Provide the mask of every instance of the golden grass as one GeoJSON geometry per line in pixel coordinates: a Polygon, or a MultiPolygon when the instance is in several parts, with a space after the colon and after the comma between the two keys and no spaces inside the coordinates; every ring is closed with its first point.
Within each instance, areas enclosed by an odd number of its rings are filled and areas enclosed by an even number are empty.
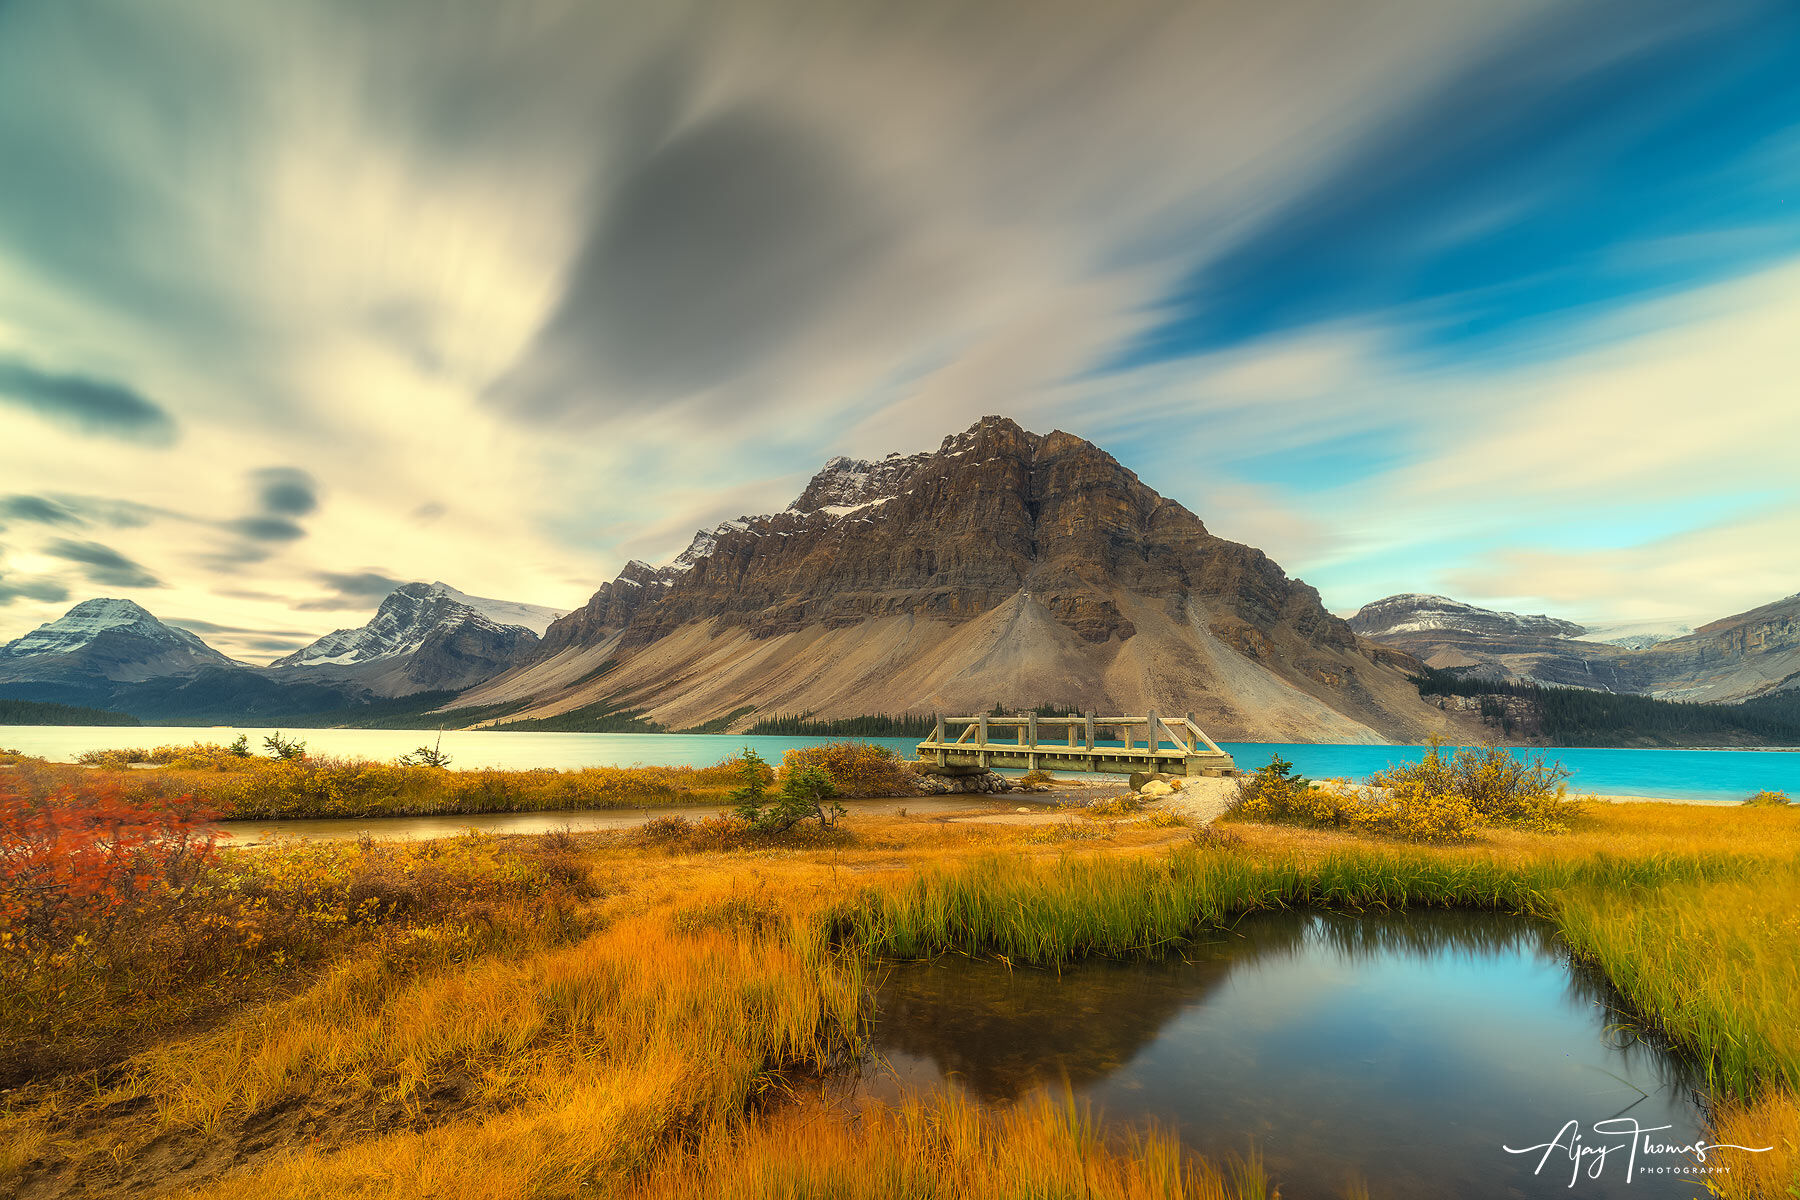
{"type": "MultiPolygon", "coordinates": [[[[1792,923],[1800,895],[1800,814],[1788,809],[1640,804],[1596,807],[1565,836],[1488,830],[1472,845],[1423,849],[1356,835],[1244,824],[1200,847],[1188,831],[1120,821],[1098,845],[1034,845],[1031,827],[954,825],[920,817],[859,818],[850,845],[677,854],[618,838],[585,838],[583,858],[618,886],[588,905],[599,930],[568,946],[511,943],[424,971],[395,972],[370,953],[335,962],[298,994],[240,1009],[214,1029],[177,1036],[137,1057],[122,1080],[41,1088],[0,1100],[0,1193],[36,1159],[77,1164],[96,1194],[286,1197],[908,1195],[1252,1196],[1270,1194],[1253,1168],[1235,1173],[1187,1160],[1165,1134],[1117,1135],[1056,1096],[995,1116],[943,1095],[861,1115],[790,1095],[795,1082],[829,1070],[854,1048],[865,983],[863,958],[830,949],[828,923],[902,902],[929,908],[937,881],[964,878],[970,904],[990,898],[988,939],[1010,905],[1028,932],[1053,909],[1101,935],[1122,930],[1121,951],[1146,948],[1132,896],[1160,897],[1176,862],[1215,858],[1225,865],[1183,868],[1222,905],[1241,904],[1254,886],[1313,881],[1297,898],[1339,903],[1480,902],[1544,911],[1660,1026],[1703,1052],[1717,1048],[1718,1140],[1782,1146],[1719,1180],[1721,1196],[1785,1198],[1800,1181],[1792,997],[1800,992],[1800,939],[1792,923]],[[321,1140],[289,1135],[245,1161],[145,1177],[143,1148],[185,1139],[239,1146],[289,1106],[306,1111],[321,1140]]],[[[941,931],[960,921],[953,906],[942,909],[941,931]]],[[[1039,945],[1076,945],[1044,929],[1039,945]]]]}
{"type": "Polygon", "coordinates": [[[996,1114],[979,1110],[959,1090],[909,1098],[893,1108],[870,1108],[852,1121],[838,1108],[812,1103],[792,1105],[690,1151],[675,1150],[659,1160],[631,1194],[640,1200],[753,1200],[774,1196],[826,1196],[854,1198],[1070,1196],[1106,1200],[1147,1200],[1174,1196],[1186,1200],[1255,1200],[1274,1194],[1254,1159],[1220,1167],[1193,1159],[1166,1130],[1132,1130],[1105,1136],[1090,1110],[1071,1096],[1039,1092],[996,1114]]]}

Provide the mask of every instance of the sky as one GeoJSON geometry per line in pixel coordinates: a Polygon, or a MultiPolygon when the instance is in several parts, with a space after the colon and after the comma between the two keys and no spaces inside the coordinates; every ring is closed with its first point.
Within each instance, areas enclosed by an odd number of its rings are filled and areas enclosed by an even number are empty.
{"type": "Polygon", "coordinates": [[[1260,546],[1340,613],[1403,590],[1595,623],[1702,622],[1800,591],[1800,13],[1793,0],[1210,0],[628,3],[459,0],[0,0],[0,639],[16,636],[92,595],[126,596],[236,656],[260,662],[366,616],[397,581],[442,579],[469,593],[574,608],[631,558],[666,561],[702,526],[785,506],[827,457],[920,451],[989,412],[1092,439],[1223,536],[1260,546]]]}

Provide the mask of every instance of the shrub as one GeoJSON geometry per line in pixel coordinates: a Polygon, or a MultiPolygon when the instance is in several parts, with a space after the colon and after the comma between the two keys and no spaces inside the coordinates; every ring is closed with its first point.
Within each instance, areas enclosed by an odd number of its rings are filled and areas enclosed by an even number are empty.
{"type": "Polygon", "coordinates": [[[1434,739],[1419,763],[1394,767],[1371,776],[1367,782],[1373,787],[1396,790],[1416,789],[1434,795],[1453,795],[1465,799],[1480,820],[1543,832],[1567,832],[1567,819],[1579,813],[1579,806],[1568,798],[1566,781],[1571,773],[1559,764],[1547,764],[1541,754],[1527,759],[1504,747],[1456,748],[1446,757],[1442,744],[1434,739]]]}
{"type": "Polygon", "coordinates": [[[1276,755],[1267,764],[1240,778],[1228,812],[1241,819],[1267,822],[1340,827],[1350,823],[1345,797],[1335,789],[1316,788],[1304,777],[1293,773],[1293,764],[1276,755]]]}
{"type": "Polygon", "coordinates": [[[1770,790],[1765,789],[1757,792],[1748,797],[1742,804],[1749,806],[1780,806],[1792,804],[1792,798],[1784,791],[1770,790]]]}
{"type": "Polygon", "coordinates": [[[1420,842],[1455,842],[1471,840],[1483,825],[1493,824],[1561,834],[1581,807],[1567,795],[1568,771],[1541,758],[1523,759],[1503,747],[1461,748],[1447,753],[1435,739],[1420,762],[1390,768],[1369,777],[1366,788],[1340,784],[1317,785],[1292,774],[1291,765],[1278,758],[1241,780],[1230,813],[1236,818],[1320,827],[1347,828],[1420,842]]]}
{"type": "Polygon", "coordinates": [[[884,747],[856,741],[841,741],[790,749],[783,757],[781,774],[786,775],[806,767],[821,768],[831,777],[842,797],[911,796],[921,793],[919,776],[892,751],[884,747]]]}
{"type": "Polygon", "coordinates": [[[1021,790],[1030,791],[1041,791],[1055,786],[1056,781],[1050,773],[1041,769],[1032,769],[1019,779],[1018,786],[1021,790]]]}

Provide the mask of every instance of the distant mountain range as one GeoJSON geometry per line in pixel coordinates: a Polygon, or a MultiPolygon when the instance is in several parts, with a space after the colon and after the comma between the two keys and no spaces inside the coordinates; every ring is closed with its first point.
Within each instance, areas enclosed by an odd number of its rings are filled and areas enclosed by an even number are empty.
{"type": "Polygon", "coordinates": [[[364,709],[387,720],[553,722],[557,728],[609,728],[622,719],[649,727],[733,731],[775,716],[833,719],[1054,703],[1092,709],[1194,713],[1215,737],[1237,740],[1404,741],[1476,731],[1476,719],[1420,696],[1412,680],[1428,667],[1457,676],[1726,703],[1800,690],[1800,595],[1700,627],[1589,627],[1550,615],[1517,615],[1422,593],[1385,597],[1343,621],[1259,550],[1215,537],[1193,513],[1156,493],[1099,447],[1066,433],[1032,434],[1004,417],[987,417],[928,452],[873,461],[832,458],[783,511],[739,518],[696,533],[689,547],[662,567],[633,561],[574,612],[468,595],[442,582],[404,584],[385,598],[367,625],[335,631],[263,668],[236,662],[128,600],[98,598],[0,648],[0,697],[94,706],[166,721],[321,718],[355,724],[364,709]]]}
{"type": "Polygon", "coordinates": [[[146,719],[197,720],[253,716],[275,718],[352,708],[373,700],[466,688],[530,657],[559,610],[473,596],[438,582],[404,584],[384,599],[368,625],[330,634],[264,668],[229,659],[191,633],[164,623],[132,601],[108,598],[84,601],[58,619],[0,648],[0,696],[111,708],[146,719]]]}
{"type": "Polygon", "coordinates": [[[1728,704],[1800,689],[1800,594],[1695,629],[1592,629],[1546,616],[1528,616],[1479,608],[1440,596],[1406,594],[1372,602],[1349,619],[1360,635],[1406,651],[1433,668],[1458,675],[1512,682],[1582,687],[1676,701],[1728,704]]]}

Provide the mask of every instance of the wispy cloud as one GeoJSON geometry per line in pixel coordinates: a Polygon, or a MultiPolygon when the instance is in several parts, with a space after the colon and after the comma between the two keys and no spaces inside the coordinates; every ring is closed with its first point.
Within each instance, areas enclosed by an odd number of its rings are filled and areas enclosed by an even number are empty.
{"type": "MultiPolygon", "coordinates": [[[[1761,505],[1788,452],[1768,338],[1789,310],[1771,273],[1800,255],[1798,10],[1784,0],[1529,0],[1489,6],[1425,1],[923,3],[561,4],[221,5],[217,3],[0,6],[0,475],[23,507],[0,514],[29,579],[133,569],[60,557],[38,539],[125,527],[177,609],[223,625],[280,627],[295,595],[315,611],[364,611],[401,578],[447,578],[468,590],[571,606],[630,557],[673,553],[699,525],[779,504],[827,454],[923,449],[986,411],[1093,437],[1225,535],[1262,543],[1341,607],[1402,587],[1495,586],[1568,550],[1570,511],[1629,510],[1594,554],[1623,554],[1761,505]]],[[[20,595],[8,617],[43,620],[56,600],[20,595]]],[[[1632,590],[1596,582],[1584,604],[1632,603],[1632,590]]],[[[1721,591],[1689,583],[1683,606],[1726,603],[1721,591]]]]}
{"type": "Polygon", "coordinates": [[[110,587],[133,588],[155,588],[164,586],[160,579],[132,559],[112,548],[96,542],[56,539],[44,546],[44,553],[77,565],[91,582],[110,587]]]}
{"type": "Polygon", "coordinates": [[[79,375],[48,372],[21,361],[0,358],[0,402],[88,434],[159,445],[175,441],[177,424],[164,408],[125,385],[79,375]]]}

